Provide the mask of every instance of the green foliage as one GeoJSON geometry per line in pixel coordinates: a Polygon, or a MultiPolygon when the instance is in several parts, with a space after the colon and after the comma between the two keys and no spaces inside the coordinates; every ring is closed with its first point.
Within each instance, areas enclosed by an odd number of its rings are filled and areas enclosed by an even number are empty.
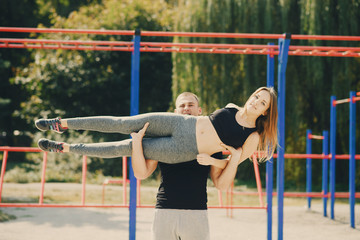
{"type": "MultiPolygon", "coordinates": [[[[266,78],[266,57],[253,56],[249,55],[223,54],[195,54],[173,53],[173,100],[180,92],[187,91],[191,91],[199,95],[206,114],[231,102],[243,104],[252,91],[262,85],[266,78]]],[[[278,32],[278,11],[272,4],[278,5],[277,1],[271,1],[264,5],[264,1],[229,1],[180,1],[179,8],[176,18],[175,31],[200,32],[254,33],[263,32],[278,32]],[[263,13],[265,9],[268,9],[265,19],[263,13]]],[[[192,38],[174,39],[179,42],[222,43],[234,43],[238,44],[245,43],[242,39],[204,38],[196,39],[192,38]]],[[[249,40],[247,43],[264,44],[264,41],[249,40]]]]}
{"type": "MultiPolygon", "coordinates": [[[[360,36],[360,31],[358,26],[360,21],[359,1],[314,0],[294,1],[260,0],[194,1],[184,0],[179,2],[179,10],[176,16],[175,30],[193,32],[263,33],[286,33],[313,35],[339,35],[360,36]]],[[[312,129],[314,134],[321,135],[323,130],[329,130],[330,108],[329,100],[332,93],[340,98],[347,98],[350,90],[360,90],[359,71],[359,58],[309,57],[289,57],[287,69],[286,98],[286,152],[293,153],[305,152],[305,139],[306,129],[312,129]]],[[[253,90],[266,84],[266,57],[250,55],[189,54],[175,53],[173,57],[173,100],[181,91],[192,91],[200,96],[205,113],[209,113],[218,108],[232,102],[242,105],[253,90]]],[[[305,180],[305,163],[301,160],[294,160],[288,159],[285,165],[285,176],[287,185],[297,189],[304,188],[305,180]]],[[[338,114],[337,153],[342,154],[348,152],[348,108],[339,106],[338,114]]],[[[243,40],[200,38],[202,39],[178,38],[177,42],[241,43],[245,44],[266,44],[270,41],[243,40]]],[[[358,42],[348,42],[300,41],[292,40],[291,45],[338,46],[351,46],[360,47],[358,42]]],[[[321,185],[321,165],[314,164],[314,182],[321,185]]],[[[345,176],[347,171],[341,163],[337,164],[343,173],[338,173],[337,179],[346,184],[345,176]]],[[[242,169],[248,167],[241,165],[238,169],[239,182],[249,178],[242,169]]],[[[314,144],[313,153],[322,153],[321,145],[314,144]]]]}
{"type": "MultiPolygon", "coordinates": [[[[24,121],[18,127],[23,135],[35,141],[43,135],[32,135],[36,130],[33,123],[35,119],[42,117],[69,117],[99,115],[129,115],[130,104],[131,52],[105,51],[78,51],[56,50],[31,50],[31,56],[34,60],[17,72],[16,77],[12,79],[11,84],[26,94],[19,104],[21,108],[12,112],[12,117],[24,121]]],[[[124,1],[106,0],[100,4],[92,3],[87,6],[80,7],[78,11],[71,12],[68,17],[63,17],[53,10],[50,18],[54,20],[53,28],[102,29],[124,29],[129,30],[141,27],[142,30],[163,31],[169,29],[171,22],[171,11],[163,1],[124,1]]],[[[171,99],[171,55],[163,53],[150,54],[145,52],[141,56],[140,83],[140,112],[159,111],[167,111],[171,99]]],[[[49,159],[47,181],[78,181],[81,176],[74,165],[78,161],[65,156],[53,160],[49,159]]],[[[68,142],[92,142],[122,140],[125,136],[115,134],[83,133],[86,139],[71,133],[55,138],[68,142]]],[[[118,176],[122,173],[119,159],[104,160],[93,158],[89,166],[89,170],[103,169],[97,174],[113,175],[118,176]]],[[[37,38],[88,40],[109,40],[132,41],[129,36],[77,35],[43,34],[37,38]]],[[[18,170],[14,170],[14,178],[20,179],[18,170]]],[[[163,39],[150,38],[154,41],[163,41],[163,39]]]]}
{"type": "MultiPolygon", "coordinates": [[[[19,85],[13,84],[13,79],[24,66],[26,66],[33,61],[31,51],[22,49],[8,49],[0,48],[0,77],[1,75],[0,87],[0,145],[19,146],[29,145],[31,140],[25,132],[28,128],[28,123],[17,114],[13,113],[21,110],[21,102],[26,102],[30,95],[19,85]],[[15,135],[14,132],[20,131],[21,135],[15,135]]],[[[49,27],[51,21],[50,16],[59,14],[66,15],[70,12],[87,3],[99,1],[83,0],[74,1],[62,0],[58,1],[28,0],[1,0],[0,17],[0,26],[11,27],[35,27],[39,24],[43,26],[49,27]]],[[[1,32],[0,37],[9,38],[29,38],[30,34],[26,33],[5,33],[1,32]]]]}
{"type": "MultiPolygon", "coordinates": [[[[129,111],[130,85],[130,53],[99,51],[41,51],[34,51],[34,62],[18,74],[16,84],[22,84],[31,95],[23,105],[23,111],[19,114],[30,122],[37,116],[61,115],[64,117],[86,115],[128,115],[129,111]]],[[[148,30],[166,30],[167,26],[161,24],[169,24],[158,15],[162,12],[156,10],[160,3],[145,4],[141,1],[124,1],[121,5],[116,1],[104,1],[102,6],[96,4],[81,8],[78,12],[74,12],[66,19],[57,16],[54,27],[59,28],[123,29],[134,29],[140,26],[148,30]]],[[[168,60],[171,56],[163,54],[143,54],[141,61],[141,69],[140,76],[144,76],[141,80],[141,111],[163,111],[167,109],[170,95],[167,90],[170,86],[171,65],[168,60]],[[160,64],[165,68],[159,69],[154,65],[160,64]],[[150,97],[156,104],[150,104],[150,97]]],[[[75,36],[74,39],[90,40],[104,40],[104,36],[75,36]]],[[[109,40],[124,40],[125,37],[111,36],[109,40]]],[[[53,39],[65,37],[60,35],[49,35],[53,39]]],[[[126,36],[125,40],[130,40],[126,36]]]]}
{"type": "MultiPolygon", "coordinates": [[[[67,0],[31,1],[5,0],[0,11],[0,26],[43,27],[80,29],[150,30],[155,31],[219,32],[236,33],[280,33],[359,36],[360,13],[359,8],[360,1],[316,0],[215,0],[211,1],[169,0],[142,1],[138,0],[89,0],[71,1],[67,0]]],[[[35,145],[36,140],[45,135],[37,132],[32,123],[37,117],[67,117],[97,115],[128,115],[130,94],[130,52],[46,50],[0,49],[0,141],[0,145],[23,146],[35,145]]],[[[140,112],[166,111],[179,93],[185,91],[192,91],[200,97],[205,115],[231,101],[242,105],[254,89],[266,84],[266,56],[184,53],[141,53],[140,82],[140,112]]],[[[331,94],[346,99],[350,90],[360,91],[360,76],[359,58],[314,57],[291,57],[288,62],[286,92],[286,152],[305,152],[305,129],[311,129],[315,135],[329,129],[329,100],[331,94]]],[[[70,155],[55,156],[49,155],[47,178],[51,181],[80,181],[81,159],[70,155]]],[[[23,182],[39,180],[39,175],[29,176],[30,171],[40,172],[41,161],[38,154],[11,153],[9,157],[13,165],[7,178],[13,178],[23,182]],[[39,164],[33,170],[28,166],[35,163],[39,164]]],[[[186,38],[142,37],[142,41],[209,43],[267,44],[267,40],[208,38],[186,38]]],[[[124,137],[117,134],[100,134],[87,132],[69,133],[61,135],[52,135],[48,137],[69,142],[94,142],[119,140],[124,137]]],[[[287,160],[285,167],[286,186],[301,190],[304,186],[305,164],[303,160],[287,160]]],[[[348,107],[342,106],[337,109],[337,154],[348,153],[348,107]]],[[[95,159],[89,159],[89,171],[101,177],[107,175],[120,176],[121,172],[121,159],[95,159]]],[[[31,37],[54,39],[85,40],[107,40],[132,41],[128,36],[83,35],[38,34],[31,37]]],[[[290,45],[359,46],[359,42],[333,41],[293,41],[290,45]]],[[[238,167],[238,183],[253,179],[251,162],[238,167]]],[[[347,162],[337,161],[337,179],[339,183],[347,186],[347,162]]],[[[314,183],[320,185],[321,164],[314,163],[314,183]]],[[[313,152],[321,154],[321,144],[314,143],[313,152]]],[[[15,34],[0,33],[1,37],[15,37],[15,34]]],[[[29,34],[16,34],[16,37],[29,37],[29,34]]]]}
{"type": "Polygon", "coordinates": [[[33,165],[25,164],[17,164],[15,167],[7,171],[5,176],[4,179],[5,182],[19,183],[40,182],[41,178],[40,175],[41,177],[40,171],[36,165],[32,164],[33,165]]]}

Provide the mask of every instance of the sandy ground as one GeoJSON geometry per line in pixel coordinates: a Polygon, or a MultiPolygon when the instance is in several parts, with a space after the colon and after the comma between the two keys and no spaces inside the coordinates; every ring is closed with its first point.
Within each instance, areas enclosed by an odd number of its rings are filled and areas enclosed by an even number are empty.
{"type": "MultiPolygon", "coordinates": [[[[87,240],[96,240],[100,239],[113,240],[129,240],[128,229],[128,209],[72,208],[2,208],[3,212],[9,213],[17,216],[17,219],[9,222],[0,223],[0,240],[62,240],[66,239],[87,240]]],[[[349,225],[349,209],[348,205],[337,204],[335,210],[335,221],[322,216],[322,205],[313,205],[311,211],[307,211],[305,207],[289,206],[284,207],[284,239],[299,240],[311,239],[344,240],[360,240],[360,206],[356,205],[356,228],[352,229],[349,225]]],[[[253,239],[267,239],[267,218],[265,210],[234,210],[232,218],[227,217],[225,209],[209,209],[209,217],[212,240],[253,239]]],[[[136,239],[149,239],[149,235],[154,209],[137,209],[137,222],[136,239]]],[[[273,239],[278,239],[277,228],[277,208],[274,206],[273,219],[273,239]]]]}

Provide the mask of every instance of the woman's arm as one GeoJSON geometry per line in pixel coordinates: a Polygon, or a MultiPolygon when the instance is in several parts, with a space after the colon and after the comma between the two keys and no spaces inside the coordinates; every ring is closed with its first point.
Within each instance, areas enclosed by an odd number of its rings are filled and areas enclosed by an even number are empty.
{"type": "Polygon", "coordinates": [[[259,142],[259,138],[260,138],[258,133],[252,133],[248,138],[243,145],[243,147],[239,149],[235,149],[230,146],[223,145],[226,149],[230,151],[230,157],[228,162],[227,160],[227,166],[223,169],[215,167],[212,167],[210,171],[210,175],[214,183],[215,187],[221,190],[227,190],[230,186],[234,179],[236,175],[238,165],[251,156],[256,150],[259,142]]]}
{"type": "Polygon", "coordinates": [[[202,153],[197,155],[197,160],[199,164],[204,165],[211,165],[220,169],[224,169],[226,167],[227,163],[227,159],[217,159],[212,157],[208,154],[202,153]]]}
{"type": "Polygon", "coordinates": [[[258,133],[256,132],[254,132],[248,137],[242,147],[243,151],[239,162],[238,164],[239,164],[252,156],[255,152],[257,150],[260,139],[260,137],[258,133]]]}
{"type": "Polygon", "coordinates": [[[227,166],[223,169],[218,168],[216,167],[212,167],[210,171],[210,175],[213,181],[216,188],[223,191],[227,190],[230,186],[234,179],[236,174],[238,165],[241,158],[242,152],[243,152],[241,148],[239,149],[235,149],[229,146],[222,144],[226,149],[230,151],[231,154],[229,159],[227,162],[227,166]]]}
{"type": "Polygon", "coordinates": [[[137,133],[131,133],[132,141],[132,165],[135,177],[140,180],[144,179],[148,177],[153,173],[157,166],[158,162],[159,161],[153,160],[146,160],[143,154],[142,140],[149,123],[146,123],[143,129],[142,129],[137,133]]]}

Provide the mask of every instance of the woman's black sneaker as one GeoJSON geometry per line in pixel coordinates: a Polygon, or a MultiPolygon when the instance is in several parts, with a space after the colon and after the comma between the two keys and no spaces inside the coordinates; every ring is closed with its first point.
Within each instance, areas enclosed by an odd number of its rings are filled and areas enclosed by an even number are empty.
{"type": "Polygon", "coordinates": [[[63,152],[63,144],[65,143],[52,141],[51,140],[45,139],[41,138],[43,139],[39,139],[38,144],[39,148],[44,151],[49,152],[63,152]]]}
{"type": "Polygon", "coordinates": [[[44,131],[50,130],[54,131],[58,133],[63,133],[68,128],[63,128],[61,125],[60,118],[57,118],[53,119],[40,119],[35,121],[35,125],[39,130],[44,131]]]}

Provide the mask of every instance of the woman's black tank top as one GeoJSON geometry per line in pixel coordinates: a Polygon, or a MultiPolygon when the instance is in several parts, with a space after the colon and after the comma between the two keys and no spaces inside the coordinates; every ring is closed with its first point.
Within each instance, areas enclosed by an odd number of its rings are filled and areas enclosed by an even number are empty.
{"type": "Polygon", "coordinates": [[[239,109],[233,108],[222,108],[212,113],[209,117],[221,141],[225,144],[233,147],[237,149],[243,145],[247,138],[250,134],[256,131],[256,128],[249,128],[241,126],[236,120],[235,116],[239,109]]]}

